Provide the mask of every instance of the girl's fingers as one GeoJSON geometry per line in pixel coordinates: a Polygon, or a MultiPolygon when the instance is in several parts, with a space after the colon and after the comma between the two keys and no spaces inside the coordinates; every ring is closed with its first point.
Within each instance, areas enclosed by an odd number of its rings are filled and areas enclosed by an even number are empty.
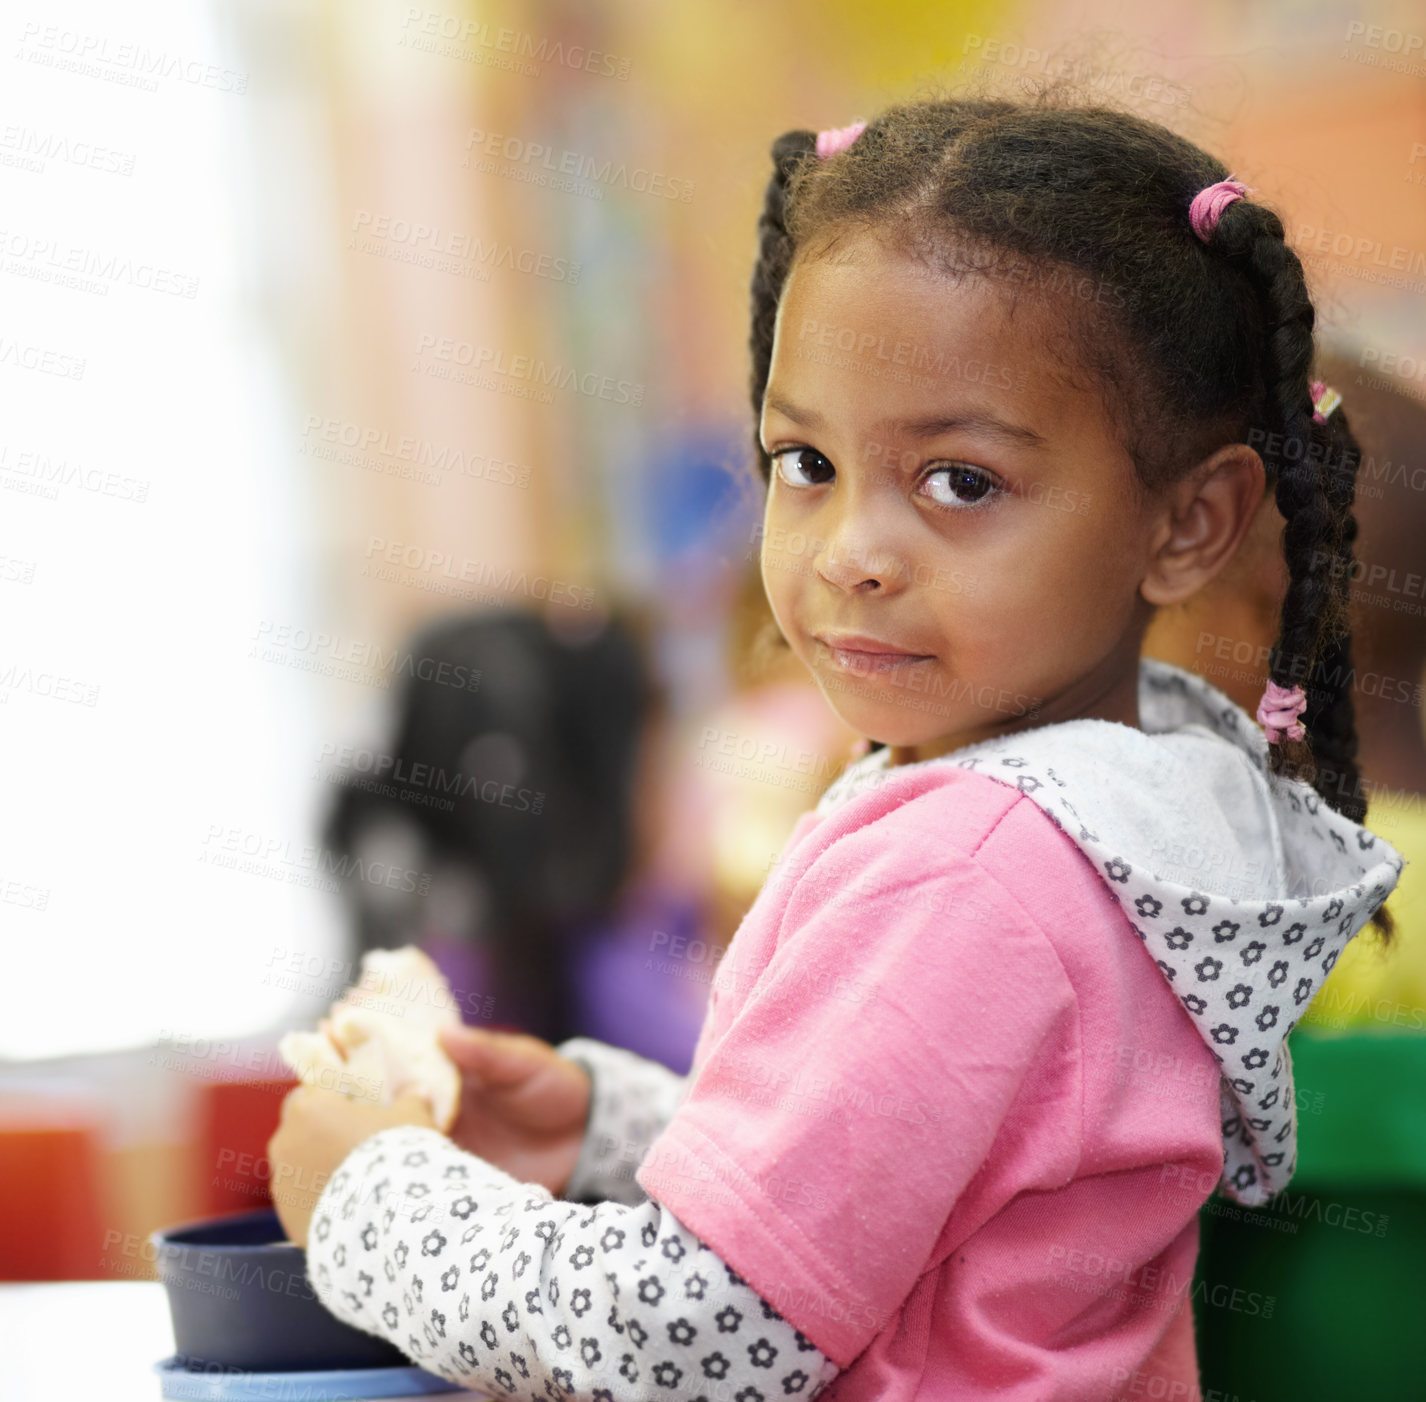
{"type": "Polygon", "coordinates": [[[437,1041],[442,1050],[462,1069],[471,1068],[489,1058],[488,1044],[470,1028],[443,1028],[438,1028],[437,1041]]]}
{"type": "Polygon", "coordinates": [[[544,1046],[536,1039],[491,1032],[480,1028],[440,1028],[438,1039],[442,1048],[463,1072],[472,1073],[474,1079],[494,1087],[510,1085],[526,1079],[539,1069],[544,1059],[544,1046]]]}
{"type": "Polygon", "coordinates": [[[395,1099],[390,1106],[393,1113],[409,1119],[421,1121],[430,1124],[434,1123],[430,1104],[424,1096],[408,1090],[395,1099]]]}
{"type": "Polygon", "coordinates": [[[441,1027],[438,1031],[438,1041],[444,1051],[459,1065],[473,1068],[486,1066],[494,1061],[509,1059],[509,1050],[500,1035],[476,1028],[463,1026],[458,1028],[441,1027]]]}

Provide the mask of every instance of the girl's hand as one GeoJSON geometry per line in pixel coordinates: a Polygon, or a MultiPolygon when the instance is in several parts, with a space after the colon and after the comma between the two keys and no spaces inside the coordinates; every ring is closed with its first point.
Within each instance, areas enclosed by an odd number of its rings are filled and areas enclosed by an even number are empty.
{"type": "Polygon", "coordinates": [[[462,1101],[450,1136],[458,1146],[487,1160],[520,1181],[540,1184],[557,1197],[562,1194],[578,1160],[589,1110],[591,1089],[589,1076],[579,1064],[559,1054],[550,1043],[532,1035],[463,1027],[439,1030],[439,1044],[462,1071],[462,1101]]]}
{"type": "Polygon", "coordinates": [[[332,1174],[355,1147],[381,1130],[404,1125],[435,1126],[425,1099],[411,1094],[388,1104],[350,1097],[332,1089],[299,1085],[284,1098],[279,1128],[268,1142],[271,1193],[278,1216],[290,1241],[305,1248],[309,1224],[315,1205],[332,1174]]]}

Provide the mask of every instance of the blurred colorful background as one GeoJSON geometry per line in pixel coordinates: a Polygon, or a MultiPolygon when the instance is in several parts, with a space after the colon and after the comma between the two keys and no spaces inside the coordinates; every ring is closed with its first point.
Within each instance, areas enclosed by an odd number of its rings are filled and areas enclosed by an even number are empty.
{"type": "MultiPolygon", "coordinates": [[[[0,708],[5,792],[0,900],[0,1202],[0,1280],[151,1279],[155,1227],[266,1202],[264,1147],[289,1078],[274,1051],[282,1031],[310,1024],[355,976],[364,949],[419,942],[443,965],[470,1020],[547,1036],[594,1035],[687,1070],[713,969],[793,824],[846,762],[853,739],[802,672],[766,649],[747,385],[748,285],[770,142],[785,129],[839,126],[936,85],[1013,95],[1049,77],[1168,125],[1216,153],[1284,217],[1312,279],[1324,349],[1376,472],[1363,474],[1358,559],[1426,568],[1426,22],[1418,7],[1297,0],[1271,6],[1000,3],[462,0],[153,0],[8,9],[0,65],[0,708]]],[[[1302,1163],[1285,1207],[1203,1218],[1202,1275],[1274,1298],[1268,1316],[1197,1303],[1204,1387],[1265,1399],[1344,1395],[1330,1370],[1356,1349],[1353,1389],[1403,1398],[1400,1356],[1426,1219],[1426,898],[1418,867],[1391,898],[1401,940],[1389,959],[1357,940],[1295,1033],[1302,1163]]],[[[1358,600],[1359,719],[1372,825],[1412,859],[1426,856],[1421,688],[1426,619],[1377,587],[1358,600]]],[[[1282,583],[1271,506],[1222,587],[1155,625],[1150,651],[1198,670],[1254,710],[1282,583]]]]}

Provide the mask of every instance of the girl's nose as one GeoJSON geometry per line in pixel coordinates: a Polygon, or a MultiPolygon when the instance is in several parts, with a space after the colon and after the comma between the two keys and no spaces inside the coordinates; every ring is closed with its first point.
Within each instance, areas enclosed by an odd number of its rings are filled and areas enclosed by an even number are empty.
{"type": "Polygon", "coordinates": [[[840,530],[832,534],[821,546],[814,559],[814,568],[820,577],[835,588],[851,592],[883,592],[897,587],[906,573],[904,563],[894,551],[868,541],[865,534],[849,530],[840,530]]]}
{"type": "Polygon", "coordinates": [[[900,588],[910,576],[902,547],[907,524],[899,480],[875,464],[857,464],[839,479],[831,495],[816,516],[813,565],[819,577],[835,588],[850,592],[887,592],[900,588]]]}

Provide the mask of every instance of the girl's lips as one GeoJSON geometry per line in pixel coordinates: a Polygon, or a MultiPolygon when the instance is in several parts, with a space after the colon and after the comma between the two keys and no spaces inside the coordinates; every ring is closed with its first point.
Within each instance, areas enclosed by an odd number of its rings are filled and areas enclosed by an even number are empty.
{"type": "Polygon", "coordinates": [[[845,670],[861,673],[900,670],[934,660],[934,656],[890,651],[877,651],[866,648],[839,647],[817,639],[833,663],[845,670]]]}

